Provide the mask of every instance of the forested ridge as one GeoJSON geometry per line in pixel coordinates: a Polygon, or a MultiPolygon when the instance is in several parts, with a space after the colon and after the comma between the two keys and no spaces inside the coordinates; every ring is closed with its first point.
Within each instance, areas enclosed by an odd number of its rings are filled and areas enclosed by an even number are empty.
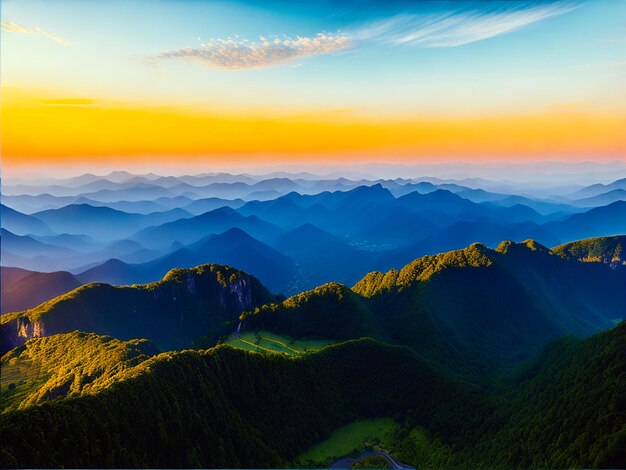
{"type": "Polygon", "coordinates": [[[476,243],[465,249],[417,259],[400,270],[369,273],[351,289],[336,283],[328,284],[277,303],[262,306],[241,314],[244,327],[252,329],[266,329],[297,337],[304,336],[343,339],[364,336],[372,336],[390,343],[406,345],[450,371],[466,375],[479,376],[512,366],[537,354],[547,342],[568,334],[584,337],[611,327],[626,311],[626,272],[616,272],[603,265],[564,259],[534,241],[521,243],[504,242],[494,250],[476,243]]]}
{"type": "Polygon", "coordinates": [[[554,252],[566,259],[574,259],[591,262],[612,263],[616,266],[623,265],[626,260],[626,252],[624,248],[626,244],[626,236],[622,235],[620,236],[604,237],[592,238],[564,244],[553,248],[554,252]]]}
{"type": "Polygon", "coordinates": [[[119,339],[147,338],[153,341],[163,350],[190,347],[193,340],[200,336],[209,336],[214,340],[225,331],[224,324],[235,319],[241,311],[272,301],[274,297],[256,278],[234,268],[218,265],[201,265],[191,269],[173,269],[159,282],[116,287],[102,283],[87,284],[29,310],[4,314],[0,325],[1,347],[3,352],[21,344],[30,337],[64,333],[79,330],[114,336],[119,339]]]}
{"type": "MultiPolygon", "coordinates": [[[[420,468],[447,468],[451,467],[480,468],[625,468],[626,462],[626,322],[622,323],[615,328],[583,340],[571,337],[562,338],[550,344],[535,358],[525,363],[513,372],[501,378],[502,384],[491,391],[497,405],[493,414],[487,416],[481,433],[467,436],[462,433],[447,436],[443,433],[430,433],[431,442],[419,437],[420,433],[405,431],[404,439],[399,439],[395,450],[397,458],[413,463],[420,468]]],[[[463,420],[463,414],[471,417],[480,411],[469,406],[455,412],[454,420],[463,420]]]]}
{"type": "Polygon", "coordinates": [[[202,351],[167,352],[144,361],[120,375],[112,385],[96,394],[54,401],[17,411],[8,411],[0,415],[3,466],[47,467],[51,466],[112,467],[253,467],[282,466],[309,445],[324,437],[337,427],[359,417],[393,415],[412,407],[420,420],[435,422],[447,403],[481,401],[474,389],[457,384],[429,367],[407,349],[363,339],[328,347],[318,353],[299,358],[250,353],[224,346],[202,351]]]}
{"type": "MultiPolygon", "coordinates": [[[[369,274],[352,288],[333,282],[280,301],[251,276],[226,266],[206,265],[187,270],[174,270],[158,283],[117,288],[102,284],[87,285],[28,311],[3,316],[3,327],[17,320],[49,327],[2,356],[0,384],[0,467],[174,467],[290,467],[304,450],[328,437],[337,428],[363,418],[392,417],[399,426],[386,450],[398,460],[421,468],[620,468],[626,466],[626,323],[616,321],[626,310],[626,272],[601,262],[589,263],[531,241],[520,243],[504,242],[494,250],[476,243],[463,250],[420,258],[399,270],[369,274]],[[291,356],[278,352],[251,352],[225,345],[213,346],[220,335],[235,332],[239,318],[243,331],[267,330],[288,349],[290,338],[331,340],[337,344],[291,356]],[[70,329],[77,321],[103,328],[110,336],[70,329]],[[165,350],[175,344],[196,345],[197,350],[165,350]],[[69,331],[53,335],[52,324],[69,331]],[[140,330],[152,334],[141,340],[140,330]]],[[[607,240],[589,244],[601,260],[615,255],[615,244],[607,240]]]]}

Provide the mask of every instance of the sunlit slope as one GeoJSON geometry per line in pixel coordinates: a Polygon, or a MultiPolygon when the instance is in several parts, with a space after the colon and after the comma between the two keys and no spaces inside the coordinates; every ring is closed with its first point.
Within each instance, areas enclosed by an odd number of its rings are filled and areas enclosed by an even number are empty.
{"type": "Polygon", "coordinates": [[[111,385],[122,372],[137,365],[158,352],[153,343],[138,339],[122,342],[109,336],[100,336],[93,333],[76,332],[31,339],[25,344],[2,356],[0,382],[0,411],[23,408],[50,400],[85,394],[93,394],[111,385]]]}
{"type": "Polygon", "coordinates": [[[594,238],[568,243],[555,247],[552,251],[567,259],[577,259],[582,261],[606,263],[611,264],[615,267],[626,264],[626,235],[594,238]]]}

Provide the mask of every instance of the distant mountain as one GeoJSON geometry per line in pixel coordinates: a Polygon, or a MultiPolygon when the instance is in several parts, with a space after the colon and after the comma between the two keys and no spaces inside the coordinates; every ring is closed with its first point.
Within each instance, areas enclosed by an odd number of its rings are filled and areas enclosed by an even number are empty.
{"type": "Polygon", "coordinates": [[[471,212],[476,215],[483,215],[489,213],[489,209],[461,197],[447,190],[440,189],[425,194],[421,194],[417,192],[413,192],[400,197],[397,201],[398,205],[405,207],[415,212],[427,210],[437,210],[446,213],[454,214],[471,212]]]}
{"type": "Polygon", "coordinates": [[[362,336],[371,336],[406,345],[450,370],[472,374],[509,366],[536,353],[546,342],[567,334],[586,336],[610,327],[626,308],[626,276],[603,266],[564,260],[537,243],[530,241],[522,244],[502,243],[495,251],[477,243],[465,249],[417,259],[399,271],[375,272],[366,275],[351,291],[339,285],[332,285],[322,291],[313,290],[288,299],[281,304],[261,307],[255,311],[244,314],[244,326],[249,329],[265,329],[296,337],[316,337],[344,339],[362,336]]]}
{"type": "Polygon", "coordinates": [[[529,238],[533,238],[548,246],[557,244],[560,240],[547,229],[533,222],[500,223],[491,219],[483,218],[475,221],[466,221],[456,222],[435,233],[418,244],[418,248],[425,253],[433,253],[458,249],[477,241],[495,248],[501,240],[522,241],[529,238]]]}
{"type": "Polygon", "coordinates": [[[3,289],[7,286],[16,282],[32,273],[32,271],[20,268],[10,267],[0,267],[1,276],[2,280],[2,287],[3,289]]]}
{"type": "Polygon", "coordinates": [[[200,199],[192,202],[184,206],[184,209],[194,215],[198,215],[223,207],[230,207],[236,209],[246,203],[241,199],[230,200],[212,197],[214,198],[210,198],[200,199]]]}
{"type": "Polygon", "coordinates": [[[279,228],[254,216],[245,217],[229,207],[223,207],[194,217],[183,219],[144,229],[132,236],[132,239],[139,241],[144,247],[158,249],[170,246],[173,242],[177,241],[185,245],[197,242],[208,235],[220,233],[232,228],[239,228],[262,242],[267,242],[277,238],[284,232],[279,228]]]}
{"type": "Polygon", "coordinates": [[[40,241],[30,236],[18,236],[7,230],[2,227],[1,232],[2,251],[3,263],[8,265],[9,263],[6,258],[7,254],[12,254],[27,258],[33,258],[39,256],[53,257],[60,258],[78,256],[77,252],[70,249],[55,245],[51,245],[40,241]]]}
{"type": "MultiPolygon", "coordinates": [[[[124,285],[129,285],[141,282],[146,273],[140,271],[137,265],[124,262],[116,258],[112,258],[102,263],[76,274],[76,278],[82,283],[103,282],[117,286],[124,285]]],[[[155,273],[153,277],[159,279],[159,275],[155,273]]]]}
{"type": "Polygon", "coordinates": [[[352,246],[342,239],[311,224],[305,224],[288,232],[277,240],[274,245],[280,252],[286,254],[298,262],[299,269],[290,290],[280,291],[289,294],[293,294],[333,280],[344,283],[351,284],[355,282],[365,273],[379,266],[376,255],[352,246]]]}
{"type": "Polygon", "coordinates": [[[626,201],[618,201],[606,206],[594,208],[582,213],[572,215],[564,220],[556,222],[551,222],[544,225],[545,228],[556,235],[561,241],[568,241],[594,237],[601,237],[626,233],[626,201]]]}
{"type": "Polygon", "coordinates": [[[613,203],[617,201],[626,201],[626,189],[620,189],[614,189],[605,193],[600,194],[589,198],[579,199],[571,203],[578,207],[592,207],[604,206],[613,203]]]}
{"type": "Polygon", "coordinates": [[[239,228],[232,228],[221,234],[208,236],[199,241],[152,261],[140,264],[127,264],[114,258],[76,276],[83,282],[106,282],[117,285],[152,282],[160,278],[174,267],[187,268],[202,263],[222,264],[236,267],[253,275],[274,292],[283,292],[288,290],[296,271],[296,267],[293,260],[250,236],[239,228]]]}
{"type": "Polygon", "coordinates": [[[297,193],[291,193],[271,201],[252,201],[245,204],[236,211],[246,216],[256,216],[287,229],[291,229],[297,227],[300,220],[306,220],[309,215],[307,210],[310,206],[304,202],[306,198],[297,193]]]}
{"type": "Polygon", "coordinates": [[[384,188],[379,184],[369,186],[361,186],[347,191],[325,192],[314,195],[301,195],[293,192],[271,201],[258,201],[250,202],[238,209],[241,214],[248,215],[255,215],[288,230],[290,230],[307,223],[311,224],[336,235],[343,235],[353,233],[360,228],[373,223],[386,215],[386,209],[396,200],[390,191],[384,188]]]}
{"type": "Polygon", "coordinates": [[[295,182],[290,178],[267,178],[257,182],[251,185],[254,191],[267,191],[269,190],[285,192],[297,191],[297,190],[303,188],[296,182],[295,182]]]}
{"type": "Polygon", "coordinates": [[[113,242],[105,247],[100,254],[108,254],[111,256],[115,256],[127,258],[129,256],[134,257],[142,253],[152,257],[151,259],[157,258],[160,252],[147,250],[140,244],[134,240],[124,239],[119,241],[113,242]]]}
{"type": "Polygon", "coordinates": [[[132,201],[155,200],[164,197],[168,198],[176,196],[178,194],[162,187],[151,185],[130,185],[126,188],[108,189],[102,189],[97,191],[80,193],[82,197],[105,203],[109,203],[123,201],[132,201]]]}
{"type": "MultiPolygon", "coordinates": [[[[338,236],[348,237],[351,243],[367,249],[386,249],[412,245],[434,234],[455,222],[472,221],[488,218],[494,223],[504,225],[530,222],[545,223],[545,217],[527,206],[519,204],[506,207],[481,205],[462,198],[448,190],[436,189],[424,194],[414,191],[397,198],[380,183],[369,186],[361,186],[345,192],[326,192],[313,195],[303,195],[291,193],[271,201],[256,201],[247,203],[237,211],[243,214],[257,216],[289,230],[305,224],[310,224],[338,236]]],[[[553,241],[558,243],[559,239],[546,238],[546,242],[553,241]]],[[[522,238],[527,238],[534,233],[528,233],[522,238]]]]}
{"type": "Polygon", "coordinates": [[[35,217],[21,213],[1,203],[0,208],[0,216],[3,228],[16,235],[53,235],[55,234],[53,230],[40,220],[35,217]]]}
{"type": "Polygon", "coordinates": [[[57,197],[49,194],[31,195],[26,194],[14,195],[9,195],[3,194],[2,197],[3,204],[25,214],[31,214],[43,210],[59,208],[74,203],[79,198],[75,196],[57,197]]]}
{"type": "Polygon", "coordinates": [[[240,271],[227,267],[215,265],[204,265],[191,269],[173,269],[160,281],[152,284],[127,287],[113,287],[107,284],[88,284],[30,310],[2,316],[0,330],[2,353],[22,344],[32,337],[46,336],[78,330],[111,335],[121,339],[130,339],[140,337],[151,339],[162,349],[181,348],[189,347],[194,339],[204,335],[216,339],[222,333],[226,323],[235,321],[240,312],[269,302],[274,298],[255,278],[240,271]]]}
{"type": "Polygon", "coordinates": [[[35,307],[40,304],[53,298],[66,293],[82,284],[71,274],[65,271],[46,273],[29,271],[18,268],[1,267],[1,313],[21,311],[35,307]]]}
{"type": "Polygon", "coordinates": [[[164,212],[171,208],[153,201],[128,201],[106,202],[97,201],[83,197],[79,197],[72,203],[77,204],[87,204],[91,206],[104,206],[113,209],[129,213],[145,214],[144,215],[156,212],[164,212]]]}
{"type": "Polygon", "coordinates": [[[337,256],[346,252],[355,250],[354,248],[338,237],[311,224],[303,224],[280,237],[276,242],[276,246],[283,252],[296,258],[313,258],[321,256],[337,256]]]}
{"type": "Polygon", "coordinates": [[[70,234],[65,233],[65,234],[49,236],[32,236],[32,238],[45,244],[55,246],[67,248],[79,252],[86,253],[99,250],[103,248],[103,244],[100,242],[86,235],[70,234]]]}
{"type": "Polygon", "coordinates": [[[191,216],[188,212],[181,209],[174,209],[163,212],[157,212],[146,215],[129,213],[100,206],[96,207],[86,204],[73,204],[59,209],[55,209],[34,213],[33,217],[37,218],[56,231],[60,233],[83,234],[99,240],[112,240],[124,238],[147,226],[157,225],[191,216]]]}
{"type": "Polygon", "coordinates": [[[582,199],[591,198],[610,192],[614,190],[626,190],[626,178],[622,178],[612,182],[608,184],[602,184],[600,183],[591,185],[567,195],[571,199],[579,200],[582,199]]]}
{"type": "Polygon", "coordinates": [[[249,201],[253,201],[257,200],[262,201],[272,200],[284,194],[284,193],[274,190],[266,190],[262,191],[255,191],[243,197],[244,199],[249,201]]]}
{"type": "Polygon", "coordinates": [[[558,217],[559,216],[563,217],[568,214],[581,211],[581,210],[571,205],[558,202],[554,202],[543,199],[532,199],[527,197],[515,195],[505,196],[496,200],[485,201],[487,205],[491,206],[506,207],[510,207],[516,205],[522,205],[528,207],[545,216],[550,215],[558,217]]]}

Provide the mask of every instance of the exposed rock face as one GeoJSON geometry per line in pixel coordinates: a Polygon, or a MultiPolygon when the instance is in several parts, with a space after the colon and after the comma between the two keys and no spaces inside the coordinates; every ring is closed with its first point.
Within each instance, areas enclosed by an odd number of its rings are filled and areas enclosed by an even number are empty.
{"type": "Polygon", "coordinates": [[[44,327],[42,323],[37,321],[31,323],[26,319],[22,319],[18,324],[19,325],[18,332],[18,338],[22,338],[29,339],[34,337],[38,337],[45,336],[45,332],[44,327]]]}
{"type": "Polygon", "coordinates": [[[245,278],[241,278],[229,285],[229,291],[237,296],[241,310],[247,310],[253,307],[252,292],[251,286],[250,286],[245,278]]]}
{"type": "Polygon", "coordinates": [[[2,353],[18,346],[22,344],[30,338],[44,336],[45,329],[43,324],[38,321],[31,322],[27,317],[21,317],[11,322],[3,323],[0,328],[0,333],[2,353]]]}
{"type": "Polygon", "coordinates": [[[217,337],[228,327],[227,323],[236,320],[241,312],[273,301],[273,297],[256,278],[232,268],[216,265],[204,265],[189,269],[173,269],[161,281],[151,284],[120,287],[113,287],[107,284],[88,284],[33,309],[3,316],[0,331],[2,353],[22,344],[30,338],[78,330],[110,335],[123,340],[141,337],[152,339],[161,349],[189,347],[193,340],[201,336],[217,337]]]}

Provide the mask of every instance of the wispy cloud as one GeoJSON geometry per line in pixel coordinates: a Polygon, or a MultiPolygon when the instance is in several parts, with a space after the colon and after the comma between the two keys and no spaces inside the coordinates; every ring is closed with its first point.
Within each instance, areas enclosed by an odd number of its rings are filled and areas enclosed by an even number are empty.
{"type": "Polygon", "coordinates": [[[47,38],[59,44],[64,45],[69,45],[70,41],[57,35],[57,34],[45,31],[38,27],[29,27],[5,20],[1,20],[0,23],[3,30],[11,32],[15,32],[25,34],[35,35],[39,35],[47,38]]]}
{"type": "Polygon", "coordinates": [[[405,13],[367,24],[355,29],[349,33],[354,41],[372,41],[395,45],[409,44],[425,47],[456,47],[491,38],[514,31],[539,21],[571,11],[575,7],[568,3],[557,3],[545,5],[490,12],[476,11],[451,12],[427,15],[405,13]]]}
{"type": "Polygon", "coordinates": [[[210,67],[227,70],[266,68],[291,62],[301,58],[329,54],[355,47],[365,47],[369,45],[382,45],[386,47],[413,45],[420,47],[456,47],[495,37],[527,26],[545,19],[563,14],[576,8],[571,1],[565,0],[559,2],[541,3],[525,3],[520,6],[499,3],[499,9],[453,10],[437,13],[418,13],[406,12],[360,24],[334,34],[320,33],[312,37],[259,37],[257,41],[249,41],[236,36],[223,39],[213,39],[197,47],[187,47],[163,52],[154,56],[148,57],[148,61],[178,59],[198,62],[210,67]]]}
{"type": "Polygon", "coordinates": [[[229,70],[263,68],[285,63],[306,57],[328,54],[350,48],[352,43],[349,37],[343,34],[330,34],[320,33],[313,37],[269,37],[260,36],[258,42],[252,42],[235,36],[224,39],[215,39],[196,47],[190,47],[164,52],[157,55],[152,59],[184,59],[198,62],[211,67],[229,70]]]}

